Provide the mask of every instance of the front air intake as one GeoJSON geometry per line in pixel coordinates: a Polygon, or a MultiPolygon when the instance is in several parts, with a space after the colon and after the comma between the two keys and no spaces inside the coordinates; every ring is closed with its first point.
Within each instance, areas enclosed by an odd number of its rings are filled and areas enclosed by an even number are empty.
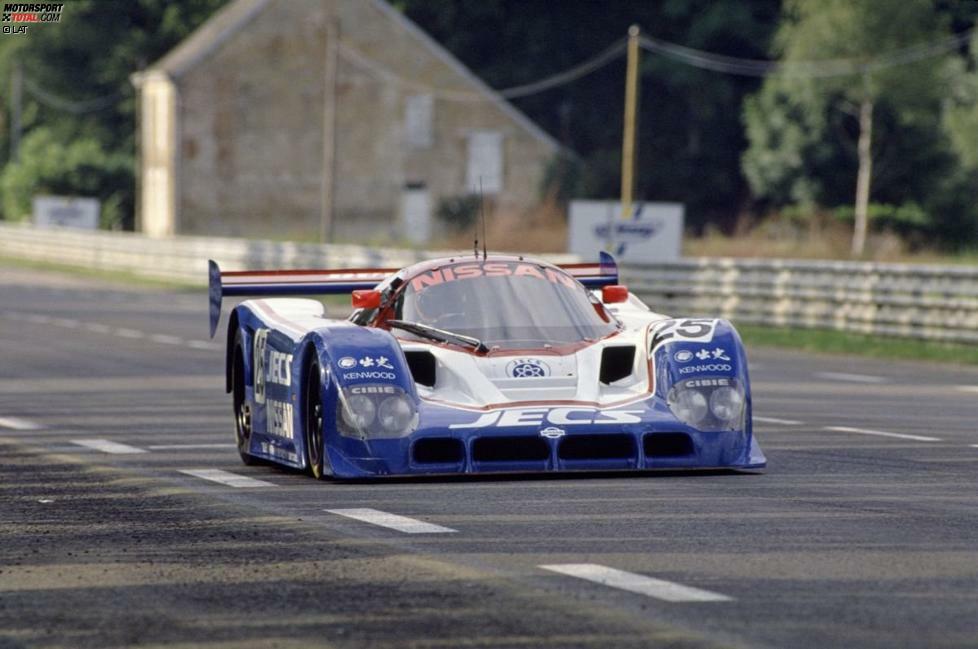
{"type": "Polygon", "coordinates": [[[602,351],[602,355],[600,373],[600,381],[604,384],[610,384],[632,375],[636,348],[632,345],[629,346],[621,346],[605,347],[602,351]]]}
{"type": "Polygon", "coordinates": [[[476,439],[472,448],[473,462],[511,462],[544,461],[550,458],[550,449],[546,441],[539,437],[519,436],[521,437],[484,437],[476,439]]]}
{"type": "Polygon", "coordinates": [[[604,434],[602,435],[575,435],[566,437],[561,441],[558,451],[558,457],[562,460],[593,460],[632,459],[636,458],[636,445],[633,436],[625,434],[604,434]]]}
{"type": "Polygon", "coordinates": [[[691,455],[695,452],[690,436],[684,433],[649,433],[644,436],[643,442],[644,452],[647,458],[681,457],[691,455]]]}
{"type": "Polygon", "coordinates": [[[464,447],[462,441],[454,438],[423,438],[415,442],[412,448],[412,456],[415,464],[460,464],[464,458],[464,447]]]}

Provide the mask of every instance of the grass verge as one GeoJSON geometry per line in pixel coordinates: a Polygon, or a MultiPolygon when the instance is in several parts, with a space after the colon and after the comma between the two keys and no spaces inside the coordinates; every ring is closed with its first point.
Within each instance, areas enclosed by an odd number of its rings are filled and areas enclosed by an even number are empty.
{"type": "Polygon", "coordinates": [[[199,292],[207,290],[205,285],[142,276],[124,271],[100,270],[53,262],[30,260],[6,256],[0,256],[0,267],[8,267],[66,274],[73,277],[104,281],[131,286],[140,286],[185,292],[199,292]]]}
{"type": "Polygon", "coordinates": [[[868,335],[829,330],[767,327],[754,325],[738,325],[737,328],[745,344],[749,346],[782,348],[816,352],[866,356],[876,358],[944,362],[968,365],[978,365],[978,346],[868,335]]]}

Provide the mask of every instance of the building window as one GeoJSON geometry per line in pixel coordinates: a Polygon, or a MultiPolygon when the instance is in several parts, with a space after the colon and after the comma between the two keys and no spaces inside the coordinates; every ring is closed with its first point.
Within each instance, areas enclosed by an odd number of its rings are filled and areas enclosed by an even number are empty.
{"type": "Polygon", "coordinates": [[[503,137],[501,132],[489,130],[477,130],[468,134],[468,157],[466,182],[468,189],[474,192],[478,192],[480,188],[480,181],[482,191],[488,194],[494,194],[503,191],[503,152],[502,147],[503,137]]]}
{"type": "Polygon", "coordinates": [[[405,111],[405,124],[406,142],[409,147],[417,149],[428,148],[433,145],[433,96],[429,94],[422,94],[418,95],[411,95],[406,98],[405,111]]]}

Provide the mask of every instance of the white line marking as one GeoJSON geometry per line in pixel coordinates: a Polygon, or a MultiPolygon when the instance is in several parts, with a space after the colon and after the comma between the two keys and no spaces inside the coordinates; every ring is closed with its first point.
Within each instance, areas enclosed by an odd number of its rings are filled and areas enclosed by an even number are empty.
{"type": "Polygon", "coordinates": [[[89,331],[94,333],[107,334],[111,332],[111,328],[105,324],[97,323],[83,323],[83,328],[89,331]]]}
{"type": "Polygon", "coordinates": [[[711,602],[732,601],[733,598],[720,594],[638,574],[619,570],[596,564],[549,564],[538,566],[546,570],[587,580],[599,584],[616,588],[670,602],[711,602]]]}
{"type": "Polygon", "coordinates": [[[0,427],[16,430],[39,430],[44,427],[34,422],[23,419],[12,417],[0,417],[0,427]]]}
{"type": "Polygon", "coordinates": [[[978,393],[978,385],[962,385],[960,386],[955,386],[958,391],[969,393],[978,393]]]}
{"type": "Polygon", "coordinates": [[[786,425],[794,426],[804,424],[801,421],[777,418],[769,417],[753,416],[753,420],[756,422],[786,425]]]}
{"type": "Polygon", "coordinates": [[[822,429],[829,431],[842,432],[887,437],[920,441],[933,442],[942,441],[940,438],[925,436],[896,433],[858,428],[837,426],[827,426],[822,429]]]}
{"type": "Polygon", "coordinates": [[[39,499],[38,502],[42,504],[49,504],[54,502],[54,500],[52,499],[39,499]]]}
{"type": "Polygon", "coordinates": [[[825,379],[860,383],[879,384],[886,383],[888,380],[882,377],[867,375],[846,373],[834,372],[815,372],[814,376],[825,379]]]}
{"type": "Polygon", "coordinates": [[[105,453],[114,454],[133,454],[146,453],[147,451],[143,449],[128,445],[119,443],[104,439],[86,439],[84,440],[71,440],[73,444],[94,449],[105,453]]]}
{"type": "Polygon", "coordinates": [[[974,448],[978,448],[978,444],[971,444],[970,447],[974,448]]]}
{"type": "Polygon", "coordinates": [[[429,533],[452,533],[456,530],[410,518],[369,508],[356,508],[352,509],[326,509],[327,512],[399,531],[410,534],[429,533]]]}
{"type": "Polygon", "coordinates": [[[236,448],[236,445],[232,443],[214,443],[212,444],[183,444],[161,445],[151,445],[146,448],[152,450],[173,450],[196,449],[236,448]]]}
{"type": "Polygon", "coordinates": [[[150,336],[150,340],[158,343],[175,345],[179,345],[183,343],[183,341],[181,338],[169,335],[161,334],[154,334],[150,336]]]}
{"type": "Polygon", "coordinates": [[[68,328],[77,328],[80,322],[74,319],[59,318],[55,318],[51,320],[51,324],[68,328]]]}
{"type": "Polygon", "coordinates": [[[213,350],[221,349],[223,345],[221,345],[207,341],[195,340],[191,340],[187,342],[187,346],[194,349],[213,350]]]}
{"type": "Polygon", "coordinates": [[[274,487],[278,485],[272,483],[248,477],[217,469],[202,469],[200,470],[179,470],[180,473],[236,488],[274,487]]]}
{"type": "Polygon", "coordinates": [[[113,333],[116,335],[124,338],[137,339],[145,337],[145,334],[142,332],[137,330],[126,328],[116,328],[113,333]]]}

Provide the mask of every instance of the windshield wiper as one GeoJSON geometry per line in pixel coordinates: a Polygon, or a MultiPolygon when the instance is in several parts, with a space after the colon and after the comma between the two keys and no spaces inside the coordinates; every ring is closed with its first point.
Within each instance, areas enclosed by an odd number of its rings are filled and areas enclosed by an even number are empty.
{"type": "Polygon", "coordinates": [[[440,342],[460,342],[465,345],[473,347],[477,352],[486,352],[490,350],[482,341],[476,338],[440,329],[419,323],[401,320],[392,319],[385,322],[393,328],[397,328],[433,340],[440,342]]]}

